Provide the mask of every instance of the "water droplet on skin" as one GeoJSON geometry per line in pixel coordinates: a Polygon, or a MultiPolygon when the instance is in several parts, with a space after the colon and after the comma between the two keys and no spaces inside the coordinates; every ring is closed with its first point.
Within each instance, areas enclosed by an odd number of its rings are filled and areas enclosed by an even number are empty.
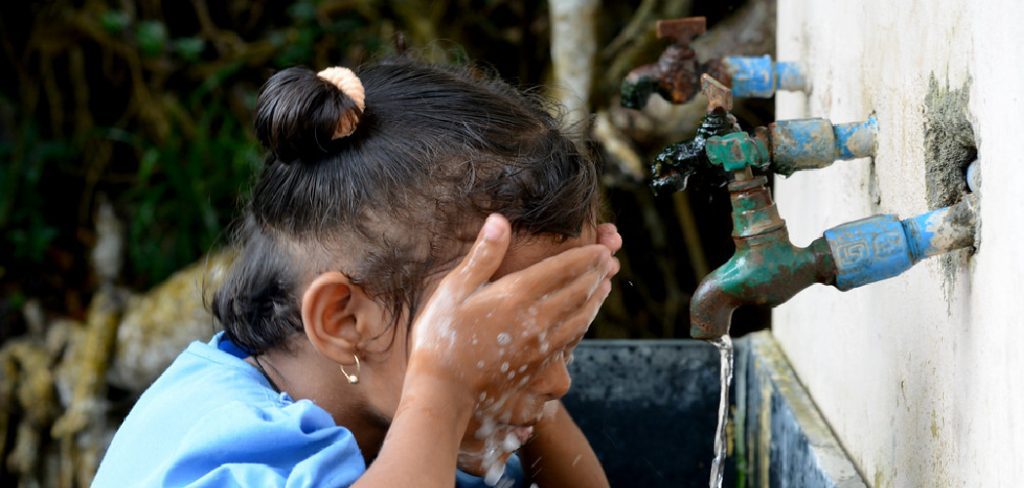
{"type": "Polygon", "coordinates": [[[511,335],[507,333],[503,332],[498,334],[497,339],[497,343],[502,346],[508,346],[512,341],[511,335]]]}
{"type": "Polygon", "coordinates": [[[485,439],[489,437],[493,434],[495,430],[496,424],[493,418],[489,417],[484,417],[481,422],[480,426],[474,434],[477,439],[485,439]]]}
{"type": "Polygon", "coordinates": [[[501,365],[501,372],[507,372],[509,368],[509,363],[507,362],[503,362],[501,365]]]}
{"type": "Polygon", "coordinates": [[[482,369],[485,367],[485,363],[483,360],[479,360],[476,365],[478,369],[482,369]]]}
{"type": "Polygon", "coordinates": [[[522,365],[518,370],[519,374],[520,373],[524,372],[527,368],[527,365],[522,365]]]}
{"type": "Polygon", "coordinates": [[[517,436],[514,433],[510,432],[506,434],[506,435],[503,441],[502,448],[507,452],[513,452],[517,450],[521,445],[521,443],[517,436]]]}
{"type": "Polygon", "coordinates": [[[515,375],[516,375],[515,371],[510,371],[507,376],[507,379],[511,380],[514,379],[515,375]]]}

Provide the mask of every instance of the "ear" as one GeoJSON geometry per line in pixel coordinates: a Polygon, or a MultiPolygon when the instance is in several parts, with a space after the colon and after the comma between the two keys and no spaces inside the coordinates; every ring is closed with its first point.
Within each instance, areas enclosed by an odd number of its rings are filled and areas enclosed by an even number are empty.
{"type": "Polygon", "coordinates": [[[301,305],[301,315],[305,333],[318,352],[336,363],[347,365],[354,363],[353,355],[361,355],[363,346],[377,335],[382,321],[379,305],[367,296],[361,287],[352,283],[346,275],[334,271],[320,274],[303,293],[301,305]]]}

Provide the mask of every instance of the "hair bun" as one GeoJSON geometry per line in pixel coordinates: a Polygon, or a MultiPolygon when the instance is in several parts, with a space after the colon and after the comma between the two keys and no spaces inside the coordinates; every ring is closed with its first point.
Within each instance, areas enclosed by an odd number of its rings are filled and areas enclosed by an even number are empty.
{"type": "Polygon", "coordinates": [[[344,112],[339,120],[338,125],[331,140],[346,137],[354,132],[359,121],[359,117],[365,108],[365,93],[363,85],[356,74],[348,68],[342,67],[331,67],[318,72],[318,77],[334,85],[345,95],[354,101],[359,110],[358,114],[350,110],[344,112]]]}
{"type": "Polygon", "coordinates": [[[353,72],[344,68],[330,68],[318,74],[306,68],[292,67],[274,74],[263,87],[258,97],[255,124],[256,135],[266,148],[273,152],[276,159],[288,163],[298,160],[316,161],[337,150],[337,145],[331,144],[333,140],[351,135],[355,131],[363,112],[365,95],[362,84],[353,72]]]}

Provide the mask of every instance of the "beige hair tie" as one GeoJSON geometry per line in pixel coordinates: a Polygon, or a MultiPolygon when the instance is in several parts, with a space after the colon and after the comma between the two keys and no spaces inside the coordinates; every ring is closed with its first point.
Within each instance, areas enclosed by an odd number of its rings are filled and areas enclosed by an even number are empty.
{"type": "Polygon", "coordinates": [[[331,140],[345,137],[353,133],[359,121],[359,114],[365,110],[365,92],[362,84],[357,75],[348,68],[340,67],[330,67],[319,72],[318,77],[332,84],[354,101],[360,112],[349,110],[342,114],[331,140]]]}

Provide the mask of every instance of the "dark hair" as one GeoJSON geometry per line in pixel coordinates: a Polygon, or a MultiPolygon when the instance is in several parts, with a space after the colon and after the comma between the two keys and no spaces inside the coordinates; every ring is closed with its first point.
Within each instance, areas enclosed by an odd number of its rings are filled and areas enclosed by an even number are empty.
{"type": "Polygon", "coordinates": [[[544,103],[472,68],[444,67],[397,59],[357,71],[365,90],[365,109],[352,136],[330,140],[340,118],[358,109],[350,98],[307,68],[288,68],[271,76],[258,97],[255,133],[270,152],[237,231],[240,253],[231,272],[213,298],[212,309],[230,339],[254,355],[282,344],[291,334],[302,330],[298,294],[303,281],[330,269],[341,271],[389,309],[395,320],[404,309],[413,315],[425,278],[456,261],[489,213],[500,212],[509,219],[517,235],[551,235],[566,238],[578,235],[585,224],[596,222],[598,167],[559,129],[559,121],[547,111],[544,103]]]}

